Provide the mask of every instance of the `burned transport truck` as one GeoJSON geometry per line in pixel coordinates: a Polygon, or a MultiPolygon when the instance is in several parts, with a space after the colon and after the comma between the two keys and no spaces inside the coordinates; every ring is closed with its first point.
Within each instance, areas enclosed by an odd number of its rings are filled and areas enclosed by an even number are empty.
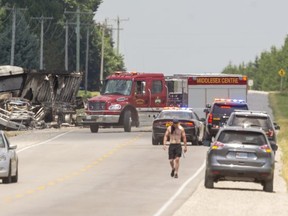
{"type": "Polygon", "coordinates": [[[76,120],[76,109],[81,108],[83,105],[82,99],[77,97],[77,93],[82,79],[82,73],[69,73],[64,71],[27,70],[20,67],[6,65],[0,67],[0,128],[8,130],[23,130],[31,128],[43,128],[51,126],[55,127],[59,127],[64,123],[69,124],[74,124],[76,120]]]}

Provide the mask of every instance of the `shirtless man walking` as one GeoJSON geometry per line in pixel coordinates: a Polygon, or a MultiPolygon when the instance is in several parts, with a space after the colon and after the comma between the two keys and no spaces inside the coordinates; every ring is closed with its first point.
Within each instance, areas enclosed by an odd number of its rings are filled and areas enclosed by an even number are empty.
{"type": "Polygon", "coordinates": [[[179,168],[180,158],[182,154],[181,138],[183,139],[184,145],[184,153],[187,152],[187,143],[186,136],[184,128],[180,125],[178,119],[173,119],[173,125],[168,127],[164,136],[163,141],[163,147],[165,151],[167,147],[167,141],[170,136],[170,142],[168,154],[170,163],[172,169],[171,173],[171,177],[178,178],[178,172],[179,168]]]}

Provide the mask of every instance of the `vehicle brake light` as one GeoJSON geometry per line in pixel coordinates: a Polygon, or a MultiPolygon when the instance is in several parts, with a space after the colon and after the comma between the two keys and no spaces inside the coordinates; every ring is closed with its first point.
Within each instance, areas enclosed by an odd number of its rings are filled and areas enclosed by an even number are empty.
{"type": "Polygon", "coordinates": [[[208,116],[208,124],[212,124],[213,116],[213,114],[211,112],[208,116]]]}
{"type": "Polygon", "coordinates": [[[220,108],[225,109],[230,109],[232,107],[230,106],[220,106],[220,108]]]}
{"type": "Polygon", "coordinates": [[[266,134],[268,137],[273,137],[274,133],[273,130],[269,129],[266,134]]]}
{"type": "Polygon", "coordinates": [[[271,153],[272,151],[270,147],[268,147],[270,146],[266,144],[259,147],[259,148],[265,152],[267,153],[271,153]]]}
{"type": "Polygon", "coordinates": [[[192,127],[194,126],[194,123],[192,122],[183,122],[185,123],[181,123],[181,124],[192,127]]]}
{"type": "Polygon", "coordinates": [[[224,144],[220,142],[216,142],[212,144],[212,149],[215,149],[213,150],[218,149],[225,147],[224,146],[224,144]]]}

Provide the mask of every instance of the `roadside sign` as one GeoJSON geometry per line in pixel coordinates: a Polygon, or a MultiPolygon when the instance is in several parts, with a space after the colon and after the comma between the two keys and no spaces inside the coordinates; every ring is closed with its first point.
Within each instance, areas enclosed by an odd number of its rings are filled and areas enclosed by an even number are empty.
{"type": "Polygon", "coordinates": [[[284,77],[286,73],[284,69],[280,69],[278,72],[278,74],[282,77],[284,77]]]}
{"type": "Polygon", "coordinates": [[[254,82],[252,79],[249,79],[248,82],[248,86],[251,87],[253,86],[254,82]]]}

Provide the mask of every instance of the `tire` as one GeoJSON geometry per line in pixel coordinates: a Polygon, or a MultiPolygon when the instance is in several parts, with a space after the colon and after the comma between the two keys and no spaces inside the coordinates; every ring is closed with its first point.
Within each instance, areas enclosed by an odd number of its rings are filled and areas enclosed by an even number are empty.
{"type": "Polygon", "coordinates": [[[17,183],[18,181],[18,162],[16,168],[16,172],[15,176],[12,176],[11,179],[12,184],[13,183],[17,183]]]}
{"type": "Polygon", "coordinates": [[[2,182],[5,184],[8,184],[12,182],[11,171],[11,163],[10,161],[9,168],[9,172],[7,177],[3,178],[2,182]]]}
{"type": "Polygon", "coordinates": [[[90,125],[90,131],[93,133],[98,133],[99,127],[99,125],[90,125]]]}
{"type": "Polygon", "coordinates": [[[263,190],[266,192],[273,192],[273,178],[270,180],[268,180],[264,182],[263,190]]]}
{"type": "Polygon", "coordinates": [[[208,175],[206,170],[205,175],[205,179],[204,184],[205,188],[209,188],[210,189],[214,188],[214,182],[213,178],[208,175]]]}
{"type": "Polygon", "coordinates": [[[152,145],[158,145],[159,143],[157,139],[154,139],[152,136],[152,145]]]}
{"type": "Polygon", "coordinates": [[[131,111],[128,110],[124,112],[124,116],[123,120],[124,130],[126,132],[131,132],[131,122],[132,124],[131,117],[131,111]]]}

